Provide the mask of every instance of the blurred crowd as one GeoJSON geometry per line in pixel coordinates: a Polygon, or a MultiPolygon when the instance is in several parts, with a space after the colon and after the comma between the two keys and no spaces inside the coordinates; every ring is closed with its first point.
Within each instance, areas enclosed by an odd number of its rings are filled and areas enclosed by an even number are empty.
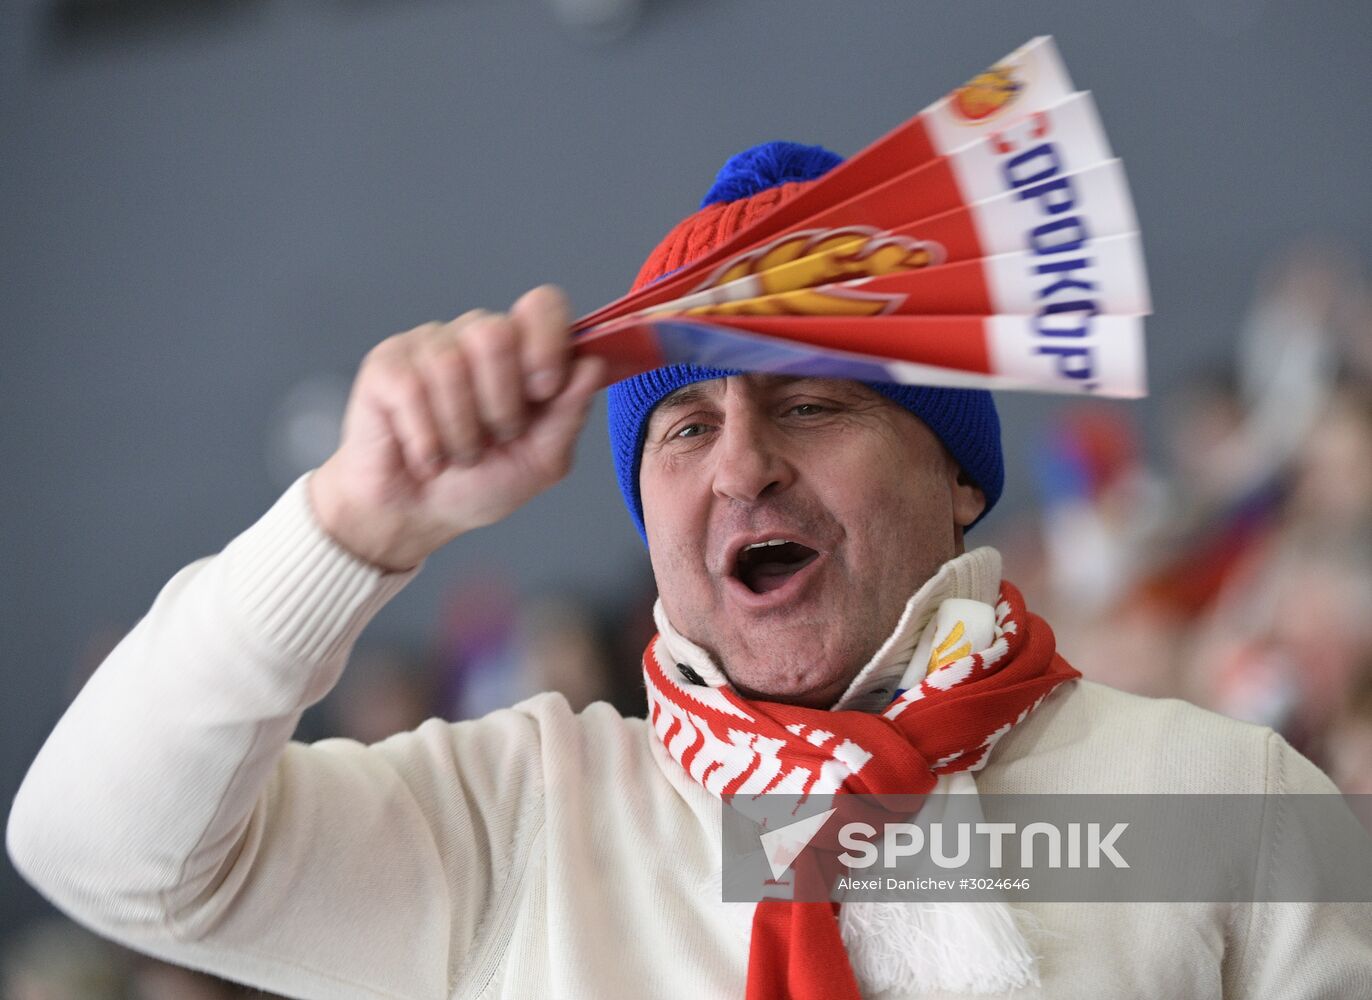
{"type": "MultiPolygon", "coordinates": [[[[1036,502],[969,540],[1001,548],[1007,575],[1054,628],[1063,654],[1089,678],[1146,695],[1183,698],[1225,714],[1273,727],[1322,767],[1349,793],[1372,793],[1372,297],[1352,253],[1308,243],[1272,263],[1243,325],[1233,362],[1203,372],[1156,408],[1165,415],[1165,449],[1150,457],[1136,405],[1089,402],[1064,407],[1032,455],[1036,502]]],[[[496,573],[454,585],[433,639],[411,649],[362,643],[339,688],[303,719],[302,739],[340,736],[372,743],[433,717],[473,718],[543,690],[561,690],[576,708],[605,699],[630,716],[645,712],[638,658],[653,630],[650,596],[617,608],[592,607],[574,594],[524,598],[496,573]]],[[[54,919],[10,940],[2,952],[6,1000],[205,1000],[264,995],[121,951],[54,919]]],[[[91,660],[108,645],[98,639],[91,660]]],[[[633,592],[652,595],[647,581],[633,592]]]]}
{"type": "Polygon", "coordinates": [[[1000,528],[994,541],[1006,555],[1006,576],[1021,583],[1031,604],[1053,624],[1063,654],[1091,679],[1151,696],[1182,698],[1229,716],[1272,727],[1328,772],[1346,793],[1372,793],[1372,298],[1352,253],[1314,243],[1298,246],[1270,265],[1240,332],[1233,363],[1202,372],[1163,403],[1166,446],[1158,461],[1146,457],[1135,408],[1101,403],[1068,407],[1053,424],[1034,456],[1039,500],[1032,513],[1000,528]]]}
{"type": "Polygon", "coordinates": [[[3,1000],[239,1000],[243,998],[267,998],[266,994],[125,951],[71,923],[55,917],[30,926],[7,943],[3,955],[3,1000]]]}

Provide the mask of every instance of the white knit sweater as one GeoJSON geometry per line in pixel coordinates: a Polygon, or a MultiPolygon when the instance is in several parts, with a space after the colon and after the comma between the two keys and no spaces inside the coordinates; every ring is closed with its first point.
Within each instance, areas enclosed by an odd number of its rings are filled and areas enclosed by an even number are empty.
{"type": "MultiPolygon", "coordinates": [[[[560,696],[544,694],[475,722],[432,721],[370,747],[340,739],[305,745],[288,742],[300,713],[335,683],[358,632],[409,577],[378,573],[337,548],[312,520],[302,482],[220,555],[193,564],[172,578],[147,615],[103,664],[50,735],[15,799],[8,830],[10,856],[24,875],[75,918],[135,948],[295,998],[425,1000],[453,997],[721,998],[742,996],[748,952],[748,918],[719,902],[719,802],[680,772],[639,719],[623,719],[603,703],[574,715],[560,696]]],[[[1372,905],[1039,904],[1026,907],[1043,927],[1035,939],[1044,986],[1016,998],[1372,998],[1372,905]]],[[[1002,741],[976,782],[982,792],[1328,792],[1330,782],[1275,734],[1175,702],[1145,700],[1081,681],[1063,686],[1002,741]]],[[[882,660],[858,678],[863,690],[891,665],[882,660]]],[[[884,653],[910,646],[899,634],[884,653]]]]}

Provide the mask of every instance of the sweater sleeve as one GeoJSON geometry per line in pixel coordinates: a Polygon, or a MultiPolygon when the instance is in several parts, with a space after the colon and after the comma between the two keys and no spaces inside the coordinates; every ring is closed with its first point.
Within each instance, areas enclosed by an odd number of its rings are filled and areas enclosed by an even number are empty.
{"type": "Polygon", "coordinates": [[[288,742],[301,713],[335,684],[357,635],[380,607],[406,583],[410,574],[385,574],[351,557],[325,535],[312,517],[302,478],[265,516],[217,555],[186,567],[167,584],[149,612],[102,664],[50,734],[15,798],[6,835],[15,867],[58,906],[93,928],[138,949],[293,997],[445,998],[489,922],[497,875],[516,861],[508,844],[528,843],[519,825],[537,821],[537,728],[530,716],[508,711],[463,728],[436,721],[370,748],[339,739],[308,746],[288,742]]]}
{"type": "MultiPolygon", "coordinates": [[[[1240,936],[1235,967],[1227,970],[1225,996],[1257,1000],[1274,996],[1289,1000],[1333,1000],[1372,996],[1372,902],[1262,902],[1236,905],[1234,915],[1240,936]]],[[[1338,795],[1338,790],[1326,775],[1273,731],[1267,738],[1266,794],[1274,796],[1305,795],[1338,795]]],[[[1298,846],[1284,843],[1277,832],[1274,857],[1291,859],[1298,846]]]]}

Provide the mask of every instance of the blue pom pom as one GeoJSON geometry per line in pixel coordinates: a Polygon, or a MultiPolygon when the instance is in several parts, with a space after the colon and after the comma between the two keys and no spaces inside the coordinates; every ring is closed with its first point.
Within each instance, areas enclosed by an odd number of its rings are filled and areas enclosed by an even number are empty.
{"type": "Polygon", "coordinates": [[[821,146],[775,141],[754,146],[731,157],[720,170],[713,185],[701,203],[701,208],[717,203],[735,201],[788,182],[809,180],[819,177],[843,161],[841,156],[821,146]]]}

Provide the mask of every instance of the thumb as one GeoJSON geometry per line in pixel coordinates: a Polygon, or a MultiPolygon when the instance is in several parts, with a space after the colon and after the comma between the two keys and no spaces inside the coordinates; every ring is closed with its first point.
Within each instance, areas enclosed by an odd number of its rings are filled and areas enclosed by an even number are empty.
{"type": "Polygon", "coordinates": [[[585,420],[595,392],[605,383],[606,365],[603,358],[585,355],[574,362],[567,382],[559,393],[549,401],[530,427],[528,434],[530,446],[537,453],[539,460],[564,470],[570,465],[570,454],[585,420]]]}

